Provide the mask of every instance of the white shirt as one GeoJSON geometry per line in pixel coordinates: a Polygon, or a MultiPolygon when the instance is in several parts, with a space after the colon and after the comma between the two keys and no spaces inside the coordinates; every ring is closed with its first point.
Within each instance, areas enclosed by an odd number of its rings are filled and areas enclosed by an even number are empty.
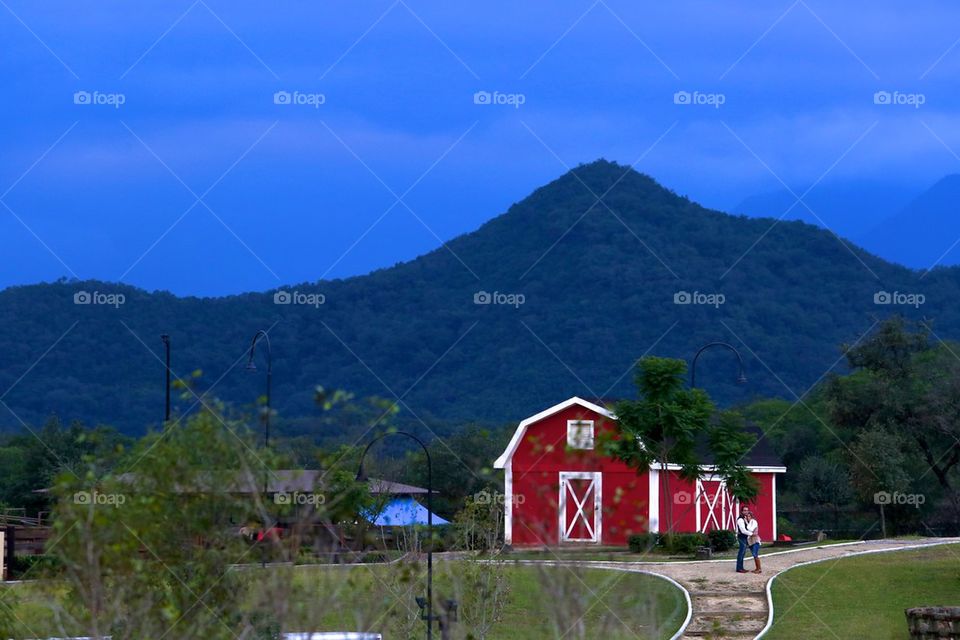
{"type": "Polygon", "coordinates": [[[755,519],[747,521],[742,517],[738,517],[736,522],[738,531],[741,535],[750,536],[756,535],[759,541],[758,528],[758,521],[755,519]]]}

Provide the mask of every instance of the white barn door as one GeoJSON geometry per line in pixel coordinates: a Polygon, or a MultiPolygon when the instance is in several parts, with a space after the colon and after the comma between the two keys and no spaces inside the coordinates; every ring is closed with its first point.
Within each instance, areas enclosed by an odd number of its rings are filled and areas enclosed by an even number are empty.
{"type": "Polygon", "coordinates": [[[725,529],[734,530],[736,521],[739,511],[739,501],[734,499],[727,490],[725,482],[713,475],[697,480],[696,487],[696,528],[697,532],[705,533],[714,529],[725,529]]]}
{"type": "Polygon", "coordinates": [[[598,472],[559,472],[559,538],[561,543],[567,542],[600,543],[602,539],[602,474],[598,472]]]}

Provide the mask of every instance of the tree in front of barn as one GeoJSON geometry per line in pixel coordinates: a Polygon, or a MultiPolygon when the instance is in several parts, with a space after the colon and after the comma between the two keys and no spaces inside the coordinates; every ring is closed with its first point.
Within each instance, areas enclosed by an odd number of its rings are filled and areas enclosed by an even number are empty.
{"type": "Polygon", "coordinates": [[[725,481],[728,491],[737,499],[748,501],[757,496],[758,485],[741,462],[753,445],[754,437],[743,431],[743,419],[733,412],[722,412],[717,420],[713,418],[716,410],[707,393],[700,389],[690,389],[685,386],[686,363],[682,360],[649,356],[639,361],[635,378],[639,396],[636,400],[621,401],[614,407],[617,415],[612,436],[604,439],[603,446],[608,454],[642,473],[655,464],[661,469],[662,504],[667,506],[666,531],[672,531],[674,526],[673,502],[667,465],[674,464],[680,467],[679,476],[693,482],[701,475],[701,460],[698,449],[703,442],[707,445],[718,475],[725,481]]]}

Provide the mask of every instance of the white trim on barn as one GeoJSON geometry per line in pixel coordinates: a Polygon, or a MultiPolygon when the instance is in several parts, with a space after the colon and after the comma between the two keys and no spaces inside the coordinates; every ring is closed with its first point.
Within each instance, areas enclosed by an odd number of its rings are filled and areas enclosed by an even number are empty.
{"type": "Polygon", "coordinates": [[[504,521],[504,543],[508,545],[512,544],[513,506],[514,499],[513,488],[513,482],[512,463],[506,465],[505,474],[504,511],[505,520],[504,521]]]}
{"type": "Polygon", "coordinates": [[[560,542],[582,542],[599,544],[602,540],[602,472],[586,472],[580,471],[570,472],[560,471],[559,476],[559,505],[558,514],[559,536],[560,542]],[[570,534],[578,521],[582,523],[591,536],[587,538],[571,538],[570,534]],[[589,484],[579,498],[569,480],[590,480],[589,484]],[[566,508],[568,495],[572,498],[576,509],[574,516],[568,521],[566,508]],[[589,521],[585,509],[588,500],[592,495],[593,501],[593,523],[589,521]]]}
{"type": "Polygon", "coordinates": [[[513,455],[522,440],[528,426],[567,408],[578,405],[611,419],[616,420],[615,414],[607,409],[575,396],[566,400],[520,422],[504,452],[494,463],[494,468],[504,469],[513,455]]]}
{"type": "Polygon", "coordinates": [[[659,528],[660,494],[659,469],[651,465],[648,470],[648,505],[649,509],[648,514],[648,531],[651,533],[659,533],[659,528]]]}
{"type": "Polygon", "coordinates": [[[771,478],[772,515],[773,528],[771,539],[773,541],[777,540],[777,511],[776,488],[776,475],[772,475],[771,478]]]}

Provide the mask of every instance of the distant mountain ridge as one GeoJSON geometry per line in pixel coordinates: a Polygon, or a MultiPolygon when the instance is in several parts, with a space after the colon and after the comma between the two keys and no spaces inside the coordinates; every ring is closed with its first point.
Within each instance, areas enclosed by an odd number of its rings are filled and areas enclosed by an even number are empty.
{"type": "Polygon", "coordinates": [[[953,174],[944,177],[909,203],[898,212],[863,237],[864,244],[876,253],[888,259],[913,268],[926,270],[938,265],[954,265],[960,262],[960,180],[960,174],[953,174]]]}
{"type": "MultiPolygon", "coordinates": [[[[730,210],[734,213],[757,217],[770,217],[801,221],[828,229],[854,242],[886,260],[918,270],[926,270],[934,266],[947,266],[960,264],[960,173],[942,177],[928,189],[917,189],[882,181],[856,181],[819,185],[803,198],[808,207],[797,203],[794,195],[785,189],[747,197],[730,210]]],[[[801,196],[806,189],[796,188],[792,192],[801,196]]]]}
{"type": "Polygon", "coordinates": [[[317,385],[401,400],[401,419],[417,428],[451,429],[468,422],[495,424],[514,422],[571,396],[618,397],[633,395],[631,364],[644,353],[688,358],[704,343],[720,339],[737,344],[747,361],[749,384],[737,386],[731,354],[709,351],[699,362],[696,381],[727,404],[773,394],[793,399],[823,377],[839,360],[838,344],[855,341],[879,319],[895,312],[932,318],[941,337],[960,337],[960,271],[942,268],[923,278],[807,224],[733,216],[703,208],[632,169],[602,160],[580,166],[535,191],[481,227],[411,261],[359,277],[287,286],[275,302],[275,291],[216,298],[186,298],[102,282],[61,282],[9,288],[0,292],[0,389],[9,389],[0,408],[0,424],[10,429],[40,422],[51,413],[138,432],[162,418],[163,369],[159,334],[172,335],[174,372],[185,378],[194,368],[205,371],[198,388],[243,407],[263,392],[262,347],[258,349],[259,372],[243,370],[250,339],[258,329],[270,329],[274,376],[273,399],[279,429],[325,437],[349,436],[345,433],[319,432],[313,389],[317,385]],[[879,292],[923,292],[926,304],[919,308],[874,303],[879,292]],[[77,292],[124,295],[123,304],[73,303],[77,292]]]}

